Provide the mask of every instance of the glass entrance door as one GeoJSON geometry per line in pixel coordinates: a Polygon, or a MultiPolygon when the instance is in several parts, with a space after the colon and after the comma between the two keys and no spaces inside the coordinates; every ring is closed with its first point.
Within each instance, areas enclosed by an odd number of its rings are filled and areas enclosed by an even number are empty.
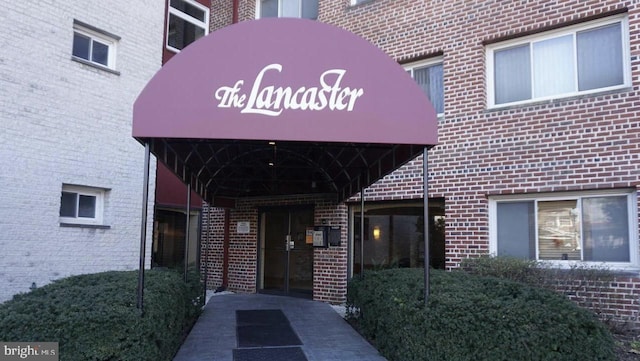
{"type": "Polygon", "coordinates": [[[312,295],[313,285],[313,247],[305,232],[313,226],[313,208],[281,208],[268,210],[261,213],[261,257],[260,261],[261,267],[260,287],[261,291],[289,294],[301,294],[312,295]]]}

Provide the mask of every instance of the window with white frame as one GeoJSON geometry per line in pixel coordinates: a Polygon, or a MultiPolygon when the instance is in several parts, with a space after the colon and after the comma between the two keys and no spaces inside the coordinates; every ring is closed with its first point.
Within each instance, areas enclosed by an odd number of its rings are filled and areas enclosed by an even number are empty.
{"type": "Polygon", "coordinates": [[[441,57],[424,61],[407,64],[403,65],[407,71],[423,90],[431,102],[438,115],[442,115],[444,112],[444,97],[443,74],[443,66],[441,57]]]}
{"type": "Polygon", "coordinates": [[[534,196],[513,196],[493,197],[489,199],[490,215],[490,244],[492,253],[502,256],[508,256],[535,260],[565,262],[571,261],[604,262],[622,265],[637,265],[637,195],[635,191],[597,191],[591,192],[552,194],[546,194],[534,196]]]}
{"type": "Polygon", "coordinates": [[[318,16],[318,0],[258,0],[259,8],[259,18],[278,17],[284,17],[303,18],[316,20],[318,16]]]}
{"type": "Polygon", "coordinates": [[[116,65],[116,45],[119,37],[91,26],[75,20],[73,27],[74,34],[73,38],[72,55],[73,59],[82,62],[114,70],[116,65]]]}
{"type": "Polygon", "coordinates": [[[628,27],[627,17],[620,15],[539,34],[487,46],[487,71],[488,107],[591,93],[627,87],[630,82],[628,27]]]}
{"type": "Polygon", "coordinates": [[[63,185],[61,194],[59,215],[61,223],[72,224],[77,224],[100,225],[103,223],[103,214],[105,190],[100,188],[70,185],[63,185]]]}
{"type": "Polygon", "coordinates": [[[209,9],[193,0],[169,0],[168,15],[167,43],[166,44],[167,48],[173,51],[178,52],[190,44],[202,37],[208,34],[209,26],[209,9]]]}

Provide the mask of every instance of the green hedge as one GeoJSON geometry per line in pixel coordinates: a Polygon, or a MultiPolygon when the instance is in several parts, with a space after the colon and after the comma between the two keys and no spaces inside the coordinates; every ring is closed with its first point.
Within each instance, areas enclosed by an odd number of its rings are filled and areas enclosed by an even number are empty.
{"type": "Polygon", "coordinates": [[[173,271],[152,270],[145,272],[144,317],[136,307],[137,272],[109,272],[69,277],[39,288],[29,293],[16,295],[12,300],[0,305],[0,340],[10,342],[28,341],[59,342],[61,360],[133,360],[171,360],[181,343],[185,334],[197,319],[202,305],[201,289],[197,275],[192,275],[189,284],[185,283],[180,274],[173,271]]]}
{"type": "Polygon", "coordinates": [[[589,311],[579,308],[564,297],[550,291],[507,280],[470,275],[462,272],[431,271],[431,283],[428,307],[424,307],[423,269],[393,269],[384,271],[365,273],[365,278],[355,278],[349,283],[348,300],[350,315],[359,329],[390,361],[421,360],[455,361],[476,360],[555,360],[614,360],[614,342],[608,331],[589,311]]]}
{"type": "Polygon", "coordinates": [[[558,290],[558,286],[566,286],[560,288],[570,292],[570,284],[577,282],[589,282],[593,284],[599,283],[605,285],[614,279],[614,274],[609,270],[600,266],[595,266],[579,264],[574,264],[567,268],[561,268],[553,267],[543,262],[503,256],[499,257],[489,256],[482,256],[480,257],[463,259],[461,263],[461,269],[468,273],[483,276],[503,278],[528,284],[532,286],[547,288],[553,290],[558,290]]]}

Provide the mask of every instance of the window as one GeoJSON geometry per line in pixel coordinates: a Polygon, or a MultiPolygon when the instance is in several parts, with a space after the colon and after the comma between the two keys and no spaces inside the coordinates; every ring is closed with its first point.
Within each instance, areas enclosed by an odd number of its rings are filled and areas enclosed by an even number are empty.
{"type": "MultiPolygon", "coordinates": [[[[415,268],[424,267],[424,206],[422,202],[399,202],[395,203],[377,202],[369,202],[365,205],[364,224],[364,244],[361,244],[360,226],[361,222],[359,205],[351,208],[353,251],[352,256],[353,274],[359,274],[362,266],[365,270],[385,268],[415,268]]],[[[444,232],[445,228],[444,199],[429,200],[430,256],[430,267],[444,269],[445,265],[445,249],[444,232]]]]}
{"type": "Polygon", "coordinates": [[[564,29],[492,45],[487,47],[487,80],[489,107],[508,104],[576,95],[625,87],[629,85],[630,75],[627,17],[616,16],[575,26],[564,29]]]}
{"type": "Polygon", "coordinates": [[[209,22],[209,9],[202,5],[192,0],[170,0],[169,5],[167,40],[167,48],[173,51],[178,52],[193,42],[208,34],[209,22]]]}
{"type": "Polygon", "coordinates": [[[115,70],[115,64],[116,42],[121,38],[78,21],[74,20],[73,30],[74,30],[72,54],[73,59],[88,64],[115,70]]]}
{"type": "Polygon", "coordinates": [[[318,0],[258,0],[260,5],[259,18],[277,17],[284,17],[303,18],[316,20],[318,16],[318,0]]]}
{"type": "Polygon", "coordinates": [[[570,261],[607,262],[623,264],[636,264],[637,244],[637,221],[636,208],[637,196],[635,192],[589,192],[578,194],[571,193],[542,195],[537,197],[497,197],[490,199],[490,235],[492,252],[500,256],[510,256],[527,259],[563,262],[570,261]]]}
{"type": "Polygon", "coordinates": [[[444,112],[444,97],[443,74],[443,69],[442,58],[419,62],[405,65],[405,68],[423,90],[431,102],[438,115],[442,115],[444,112]]]}
{"type": "Polygon", "coordinates": [[[61,223],[68,224],[78,224],[101,225],[103,221],[103,209],[105,190],[98,188],[77,186],[67,185],[63,185],[60,200],[60,210],[59,214],[61,223]]]}
{"type": "Polygon", "coordinates": [[[366,2],[371,1],[373,0],[351,0],[351,5],[356,5],[366,2]]]}

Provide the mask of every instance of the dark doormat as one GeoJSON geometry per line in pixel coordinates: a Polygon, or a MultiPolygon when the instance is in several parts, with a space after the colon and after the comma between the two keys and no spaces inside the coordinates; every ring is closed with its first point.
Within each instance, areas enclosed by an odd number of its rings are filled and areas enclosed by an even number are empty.
{"type": "Polygon", "coordinates": [[[279,347],[275,348],[265,348],[243,349],[233,349],[233,360],[236,361],[308,361],[305,355],[300,347],[279,347]]]}
{"type": "Polygon", "coordinates": [[[291,327],[289,321],[281,310],[236,310],[237,333],[238,347],[242,348],[247,347],[293,346],[303,344],[291,327]]]}

